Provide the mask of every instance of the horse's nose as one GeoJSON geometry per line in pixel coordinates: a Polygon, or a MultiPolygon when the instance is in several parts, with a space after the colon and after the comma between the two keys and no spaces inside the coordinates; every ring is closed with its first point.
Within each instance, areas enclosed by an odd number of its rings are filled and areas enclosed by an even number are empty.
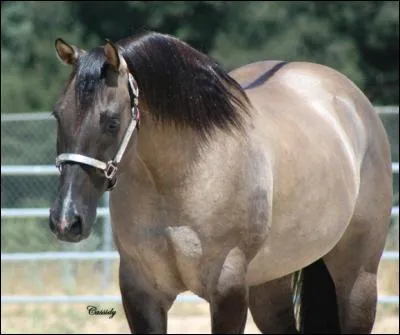
{"type": "MultiPolygon", "coordinates": [[[[81,216],[77,213],[74,213],[73,219],[70,225],[69,226],[69,233],[73,235],[74,236],[81,236],[82,234],[83,229],[82,220],[81,216]]],[[[68,230],[68,227],[67,228],[68,230]]]]}
{"type": "Polygon", "coordinates": [[[82,217],[76,210],[72,210],[70,215],[64,215],[58,218],[55,212],[50,213],[49,221],[50,229],[59,239],[67,241],[75,241],[81,238],[83,233],[83,222],[82,217]]]}

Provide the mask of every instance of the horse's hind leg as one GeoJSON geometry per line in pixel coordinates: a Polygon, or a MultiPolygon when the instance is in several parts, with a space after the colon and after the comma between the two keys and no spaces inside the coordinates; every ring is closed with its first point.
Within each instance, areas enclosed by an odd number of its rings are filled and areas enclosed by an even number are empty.
{"type": "Polygon", "coordinates": [[[293,275],[287,275],[287,276],[256,286],[250,287],[249,292],[249,306],[255,323],[259,329],[264,334],[297,334],[295,318],[294,314],[293,295],[291,282],[293,275]]]}
{"type": "Polygon", "coordinates": [[[370,155],[365,157],[362,170],[359,196],[353,216],[347,229],[339,243],[323,258],[335,285],[338,310],[341,332],[351,334],[367,334],[371,332],[375,319],[377,300],[377,273],[380,260],[384,247],[390,220],[390,212],[392,191],[391,178],[385,165],[373,166],[379,158],[370,155]]]}
{"type": "MultiPolygon", "coordinates": [[[[324,257],[324,260],[333,280],[335,286],[341,333],[350,334],[369,334],[372,330],[375,318],[377,299],[377,273],[380,253],[378,245],[383,246],[382,242],[376,240],[372,237],[363,241],[362,237],[353,241],[355,247],[351,247],[352,239],[343,240],[334,250],[324,257]],[[361,249],[355,246],[359,243],[365,244],[361,249]],[[374,250],[369,251],[368,243],[374,250]]],[[[352,223],[353,224],[363,224],[361,223],[352,223]]]]}

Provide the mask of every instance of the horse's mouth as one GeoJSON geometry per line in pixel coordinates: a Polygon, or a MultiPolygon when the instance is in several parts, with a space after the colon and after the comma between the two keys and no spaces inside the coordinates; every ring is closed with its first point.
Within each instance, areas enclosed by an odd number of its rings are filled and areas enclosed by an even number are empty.
{"type": "Polygon", "coordinates": [[[54,234],[56,236],[58,240],[65,242],[69,242],[76,243],[80,242],[88,237],[88,235],[78,234],[79,235],[67,234],[62,234],[58,232],[54,234]]]}

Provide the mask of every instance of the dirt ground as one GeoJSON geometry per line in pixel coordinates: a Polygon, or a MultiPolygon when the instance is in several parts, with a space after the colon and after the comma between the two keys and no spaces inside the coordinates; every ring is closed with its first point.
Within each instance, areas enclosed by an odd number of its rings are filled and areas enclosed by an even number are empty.
{"type": "MultiPolygon", "coordinates": [[[[121,304],[101,304],[101,308],[114,308],[116,312],[115,316],[111,319],[107,316],[103,315],[99,316],[89,316],[86,310],[86,305],[80,304],[66,306],[60,305],[37,305],[33,304],[29,306],[9,305],[3,306],[1,313],[1,326],[2,334],[13,333],[38,333],[95,334],[126,334],[130,333],[122,308],[121,304]]],[[[168,329],[168,334],[210,334],[211,329],[209,316],[208,305],[202,302],[198,303],[185,303],[181,302],[174,305],[169,312],[168,329]]],[[[379,306],[373,334],[399,334],[399,319],[398,308],[379,306]]],[[[260,334],[249,313],[245,330],[245,334],[260,334]]]]}
{"type": "MultiPolygon", "coordinates": [[[[169,319],[168,326],[168,332],[171,334],[210,334],[210,324],[209,320],[207,316],[188,316],[184,317],[173,317],[169,319]]],[[[395,316],[385,317],[378,321],[375,325],[374,329],[373,334],[399,334],[399,318],[395,316]]],[[[245,334],[260,334],[260,332],[255,325],[250,315],[245,329],[245,334]]]]}
{"type": "MultiPolygon", "coordinates": [[[[171,316],[168,323],[168,332],[172,334],[210,334],[211,327],[208,312],[208,306],[205,304],[197,307],[203,310],[203,313],[196,315],[190,315],[184,316],[174,315],[179,313],[179,306],[177,312],[173,309],[171,311],[171,316]]],[[[379,310],[372,334],[399,334],[399,315],[386,315],[382,316],[382,311],[379,310]]],[[[250,313],[249,312],[245,330],[245,334],[260,334],[260,332],[254,323],[250,313]]],[[[184,306],[180,306],[180,308],[184,308],[184,306]]]]}

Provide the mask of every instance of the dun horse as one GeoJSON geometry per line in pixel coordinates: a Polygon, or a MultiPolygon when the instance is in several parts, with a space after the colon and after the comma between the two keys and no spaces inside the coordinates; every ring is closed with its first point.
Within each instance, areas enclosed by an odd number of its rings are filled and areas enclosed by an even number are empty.
{"type": "Polygon", "coordinates": [[[227,74],[215,61],[175,37],[149,32],[116,42],[108,41],[103,45],[86,52],[58,38],[55,45],[59,58],[71,67],[71,76],[54,109],[54,115],[57,120],[57,165],[61,170],[59,191],[50,212],[50,228],[60,240],[78,242],[89,236],[95,218],[98,200],[104,191],[110,191],[110,209],[114,240],[120,255],[119,282],[124,309],[131,331],[138,333],[166,333],[168,311],[179,293],[190,291],[209,302],[212,333],[243,333],[249,308],[260,331],[264,333],[370,333],[374,323],[377,301],[377,271],[387,235],[392,199],[392,172],[388,139],[380,120],[367,98],[348,78],[330,68],[313,63],[265,61],[245,65],[227,74]],[[299,297],[299,321],[294,310],[294,294],[299,297]]]}

